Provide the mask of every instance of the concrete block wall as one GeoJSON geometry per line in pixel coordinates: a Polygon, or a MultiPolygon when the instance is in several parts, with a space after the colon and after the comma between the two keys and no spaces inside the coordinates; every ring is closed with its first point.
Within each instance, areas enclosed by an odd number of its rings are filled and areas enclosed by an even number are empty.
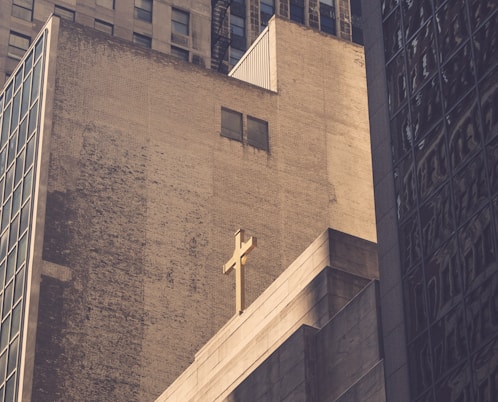
{"type": "MultiPolygon", "coordinates": [[[[316,32],[280,21],[276,31],[288,45],[279,49],[279,93],[276,94],[85,28],[61,22],[54,90],[53,108],[44,248],[44,273],[41,284],[40,311],[46,311],[50,319],[39,319],[39,331],[50,335],[38,342],[34,392],[44,401],[88,400],[151,400],[158,396],[192,361],[195,353],[234,313],[234,277],[222,275],[221,267],[233,253],[233,234],[240,226],[258,238],[258,247],[249,257],[247,268],[247,300],[252,303],[327,225],[373,241],[374,221],[365,218],[372,207],[368,197],[362,197],[371,188],[363,173],[369,169],[369,159],[362,155],[341,168],[347,179],[340,180],[340,168],[330,170],[329,161],[338,145],[327,142],[339,132],[344,146],[361,154],[364,145],[357,130],[358,119],[348,123],[324,101],[324,87],[348,88],[342,94],[352,91],[348,104],[356,105],[352,89],[362,80],[351,73],[354,66],[360,71],[357,47],[326,36],[317,42],[316,32]],[[270,136],[269,153],[220,136],[221,106],[268,121],[270,136]],[[301,53],[305,64],[319,46],[336,73],[315,69],[309,77],[290,55],[301,53]],[[296,67],[307,79],[292,74],[296,67]],[[57,303],[58,314],[49,315],[57,303]],[[294,42],[284,38],[294,34],[294,42]]],[[[289,279],[290,288],[300,280],[299,276],[289,279]]]]}

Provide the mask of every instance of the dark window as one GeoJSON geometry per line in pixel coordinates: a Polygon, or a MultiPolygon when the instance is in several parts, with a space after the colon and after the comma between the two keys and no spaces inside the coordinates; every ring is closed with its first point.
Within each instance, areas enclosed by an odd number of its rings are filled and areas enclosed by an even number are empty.
{"type": "Polygon", "coordinates": [[[190,60],[189,59],[189,52],[186,50],[175,46],[171,46],[171,53],[172,55],[186,61],[190,60]]]}
{"type": "Polygon", "coordinates": [[[173,8],[172,11],[172,30],[177,33],[184,35],[189,35],[189,13],[184,11],[173,8]]]}
{"type": "Polygon", "coordinates": [[[268,122],[249,116],[247,116],[247,143],[252,146],[261,149],[268,151],[268,122]]]}
{"type": "Polygon", "coordinates": [[[75,21],[75,12],[72,10],[62,7],[55,5],[54,12],[54,14],[64,19],[69,20],[73,22],[75,21]]]}
{"type": "Polygon", "coordinates": [[[151,38],[146,36],[135,33],[133,33],[133,43],[134,43],[147,48],[151,48],[151,38]]]}
{"type": "Polygon", "coordinates": [[[8,51],[8,56],[19,61],[29,47],[31,39],[30,37],[11,31],[9,36],[8,51]]]}
{"type": "Polygon", "coordinates": [[[352,32],[352,42],[363,45],[363,30],[362,17],[361,0],[351,0],[351,10],[352,32]]]}
{"type": "Polygon", "coordinates": [[[115,7],[115,0],[96,0],[96,5],[110,9],[114,9],[115,7]]]}
{"type": "Polygon", "coordinates": [[[233,66],[240,60],[243,55],[244,55],[245,51],[231,47],[230,50],[230,65],[233,66]]]}
{"type": "Polygon", "coordinates": [[[260,3],[260,21],[262,30],[266,25],[267,27],[268,23],[269,19],[273,16],[275,9],[275,7],[274,0],[261,0],[260,3]]]}
{"type": "Polygon", "coordinates": [[[12,15],[15,17],[29,21],[33,20],[32,19],[33,4],[33,0],[13,0],[12,7],[12,15]]]}
{"type": "Polygon", "coordinates": [[[135,18],[145,21],[150,22],[152,22],[152,0],[135,0],[135,5],[134,12],[135,18]]]}
{"type": "Polygon", "coordinates": [[[320,31],[328,33],[334,35],[336,34],[336,23],[335,6],[333,0],[320,0],[320,31]]]}
{"type": "Polygon", "coordinates": [[[113,35],[113,25],[104,21],[98,20],[96,19],[94,22],[94,27],[95,29],[106,33],[110,35],[113,35]]]}
{"type": "Polygon", "coordinates": [[[242,142],[242,114],[238,112],[223,108],[221,110],[221,135],[225,137],[237,140],[242,142]]]}
{"type": "Polygon", "coordinates": [[[305,22],[304,15],[304,0],[291,0],[290,5],[290,19],[297,22],[302,24],[305,22]]]}

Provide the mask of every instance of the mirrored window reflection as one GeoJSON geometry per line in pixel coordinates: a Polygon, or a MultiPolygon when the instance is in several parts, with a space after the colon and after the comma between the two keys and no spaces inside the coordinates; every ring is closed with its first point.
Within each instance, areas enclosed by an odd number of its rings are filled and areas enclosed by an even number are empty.
{"type": "Polygon", "coordinates": [[[496,297],[498,294],[498,273],[493,274],[475,286],[466,299],[467,332],[467,336],[469,340],[469,344],[472,350],[478,350],[491,340],[497,338],[498,325],[496,311],[496,297]]]}
{"type": "Polygon", "coordinates": [[[404,53],[400,53],[387,65],[387,80],[388,94],[389,110],[393,115],[408,98],[408,91],[406,74],[404,64],[404,53]]]}
{"type": "Polygon", "coordinates": [[[432,355],[434,366],[434,380],[437,381],[444,375],[464,361],[468,354],[467,347],[466,332],[461,329],[465,328],[464,313],[464,309],[462,303],[449,312],[448,312],[430,328],[430,335],[432,350],[432,355]]]}
{"type": "Polygon", "coordinates": [[[412,93],[416,92],[436,71],[436,59],[434,33],[433,24],[431,19],[406,46],[407,50],[409,85],[412,93]]]}
{"type": "Polygon", "coordinates": [[[442,61],[447,60],[454,52],[468,37],[468,35],[465,8],[465,2],[462,0],[451,0],[453,1],[448,1],[436,12],[436,24],[438,36],[438,41],[439,51],[442,61]]]}
{"type": "Polygon", "coordinates": [[[415,211],[417,200],[416,177],[412,157],[408,156],[394,169],[396,198],[398,207],[398,218],[400,222],[407,216],[415,211]]]}
{"type": "Polygon", "coordinates": [[[399,5],[399,0],[381,0],[381,9],[383,18],[385,18],[393,9],[399,5]]]}
{"type": "Polygon", "coordinates": [[[448,172],[448,158],[446,150],[446,146],[444,125],[441,123],[428,135],[423,138],[415,147],[415,153],[419,196],[421,201],[425,200],[429,194],[433,193],[447,178],[448,172]]]}
{"type": "Polygon", "coordinates": [[[408,355],[410,375],[410,386],[412,397],[415,398],[421,395],[432,383],[432,366],[431,351],[428,332],[425,332],[412,343],[408,347],[408,355]]]}
{"type": "Polygon", "coordinates": [[[452,206],[449,185],[445,185],[442,189],[420,207],[420,221],[423,243],[424,255],[428,255],[449,238],[454,228],[452,216],[452,206]]]}
{"type": "Polygon", "coordinates": [[[427,303],[425,282],[421,265],[418,265],[407,274],[403,281],[405,306],[406,306],[406,312],[407,340],[410,341],[427,329],[427,303]]]}
{"type": "Polygon", "coordinates": [[[481,82],[479,86],[481,107],[483,124],[484,124],[483,130],[486,138],[489,139],[498,134],[498,67],[493,73],[489,75],[481,82]]]}
{"type": "Polygon", "coordinates": [[[422,244],[420,231],[416,215],[413,215],[399,226],[399,234],[400,252],[402,264],[406,270],[418,263],[422,256],[422,244]]]}
{"type": "Polygon", "coordinates": [[[473,398],[471,379],[471,371],[469,365],[464,363],[459,366],[436,385],[435,393],[436,395],[436,401],[455,401],[470,402],[478,400],[473,398]]]}
{"type": "Polygon", "coordinates": [[[413,129],[409,117],[408,108],[404,107],[392,120],[390,125],[391,139],[393,158],[393,162],[396,163],[400,160],[405,157],[410,150],[414,142],[414,138],[413,129]]]}
{"type": "Polygon", "coordinates": [[[386,61],[390,60],[402,47],[402,34],[400,16],[399,7],[386,21],[384,24],[384,39],[385,57],[386,61]]]}
{"type": "Polygon", "coordinates": [[[484,161],[484,155],[480,154],[463,168],[453,179],[453,187],[455,203],[455,212],[457,223],[461,224],[484,205],[488,199],[488,191],[484,161]]]}
{"type": "Polygon", "coordinates": [[[475,399],[481,401],[495,401],[498,394],[497,377],[498,379],[498,339],[496,339],[486,344],[472,359],[471,366],[470,366],[476,390],[474,391],[475,399]]]}
{"type": "Polygon", "coordinates": [[[493,264],[496,264],[496,253],[494,243],[494,233],[492,217],[490,209],[487,207],[474,217],[458,231],[459,245],[462,258],[462,274],[463,284],[465,291],[472,289],[483,280],[487,272],[493,268],[493,264]]]}
{"type": "Polygon", "coordinates": [[[446,120],[449,136],[449,145],[451,165],[455,170],[462,166],[477,151],[480,145],[481,125],[481,121],[477,105],[477,101],[476,94],[473,92],[461,102],[451,111],[447,115],[446,120]]]}
{"type": "Polygon", "coordinates": [[[458,249],[458,243],[455,237],[453,237],[433,254],[431,258],[425,263],[425,270],[426,288],[428,308],[428,317],[431,324],[440,319],[452,309],[462,298],[462,285],[460,275],[460,269],[458,249]]]}
{"type": "Polygon", "coordinates": [[[416,94],[411,98],[412,112],[412,122],[414,130],[414,136],[415,140],[419,139],[425,135],[442,117],[442,105],[441,92],[439,86],[439,81],[438,77],[434,77],[416,94]]]}
{"type": "Polygon", "coordinates": [[[486,146],[486,153],[488,161],[488,178],[489,178],[492,195],[498,194],[498,136],[486,146]]]}
{"type": "Polygon", "coordinates": [[[493,0],[468,0],[470,9],[471,21],[472,26],[475,28],[481,25],[491,14],[497,10],[498,6],[497,2],[493,0]]]}
{"type": "Polygon", "coordinates": [[[450,108],[466,94],[475,83],[473,72],[470,42],[468,42],[464,47],[445,64],[442,69],[443,96],[445,101],[445,105],[450,108]]]}
{"type": "Polygon", "coordinates": [[[498,53],[498,12],[477,31],[474,37],[474,49],[476,57],[476,62],[477,76],[481,77],[488,73],[496,63],[496,56],[498,53]]]}
{"type": "Polygon", "coordinates": [[[404,32],[406,38],[410,38],[432,15],[432,4],[430,0],[421,0],[417,1],[411,0],[402,0],[403,20],[405,29],[404,32]]]}

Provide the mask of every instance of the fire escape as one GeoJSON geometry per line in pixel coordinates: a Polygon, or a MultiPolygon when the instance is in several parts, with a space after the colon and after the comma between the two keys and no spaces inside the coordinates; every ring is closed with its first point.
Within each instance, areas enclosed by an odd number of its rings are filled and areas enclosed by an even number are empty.
{"type": "Polygon", "coordinates": [[[228,73],[228,51],[231,41],[230,36],[229,17],[228,19],[230,5],[233,0],[212,0],[212,21],[211,44],[211,65],[212,69],[225,73],[228,73]]]}

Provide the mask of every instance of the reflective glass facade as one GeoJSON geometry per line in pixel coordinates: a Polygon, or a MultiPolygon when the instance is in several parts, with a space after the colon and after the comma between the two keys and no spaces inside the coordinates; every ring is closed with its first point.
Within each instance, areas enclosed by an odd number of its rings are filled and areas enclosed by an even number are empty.
{"type": "Polygon", "coordinates": [[[38,136],[39,116],[41,105],[41,96],[45,35],[42,35],[24,58],[18,69],[14,72],[0,97],[0,198],[1,202],[0,263],[0,304],[1,318],[0,341],[0,401],[15,401],[17,394],[21,356],[24,310],[25,306],[26,279],[28,275],[28,253],[30,246],[33,210],[33,196],[35,177],[35,165],[38,136]]]}
{"type": "Polygon", "coordinates": [[[405,316],[411,401],[498,401],[498,268],[497,264],[498,174],[498,3],[493,0],[381,0],[389,115],[405,316]]]}

